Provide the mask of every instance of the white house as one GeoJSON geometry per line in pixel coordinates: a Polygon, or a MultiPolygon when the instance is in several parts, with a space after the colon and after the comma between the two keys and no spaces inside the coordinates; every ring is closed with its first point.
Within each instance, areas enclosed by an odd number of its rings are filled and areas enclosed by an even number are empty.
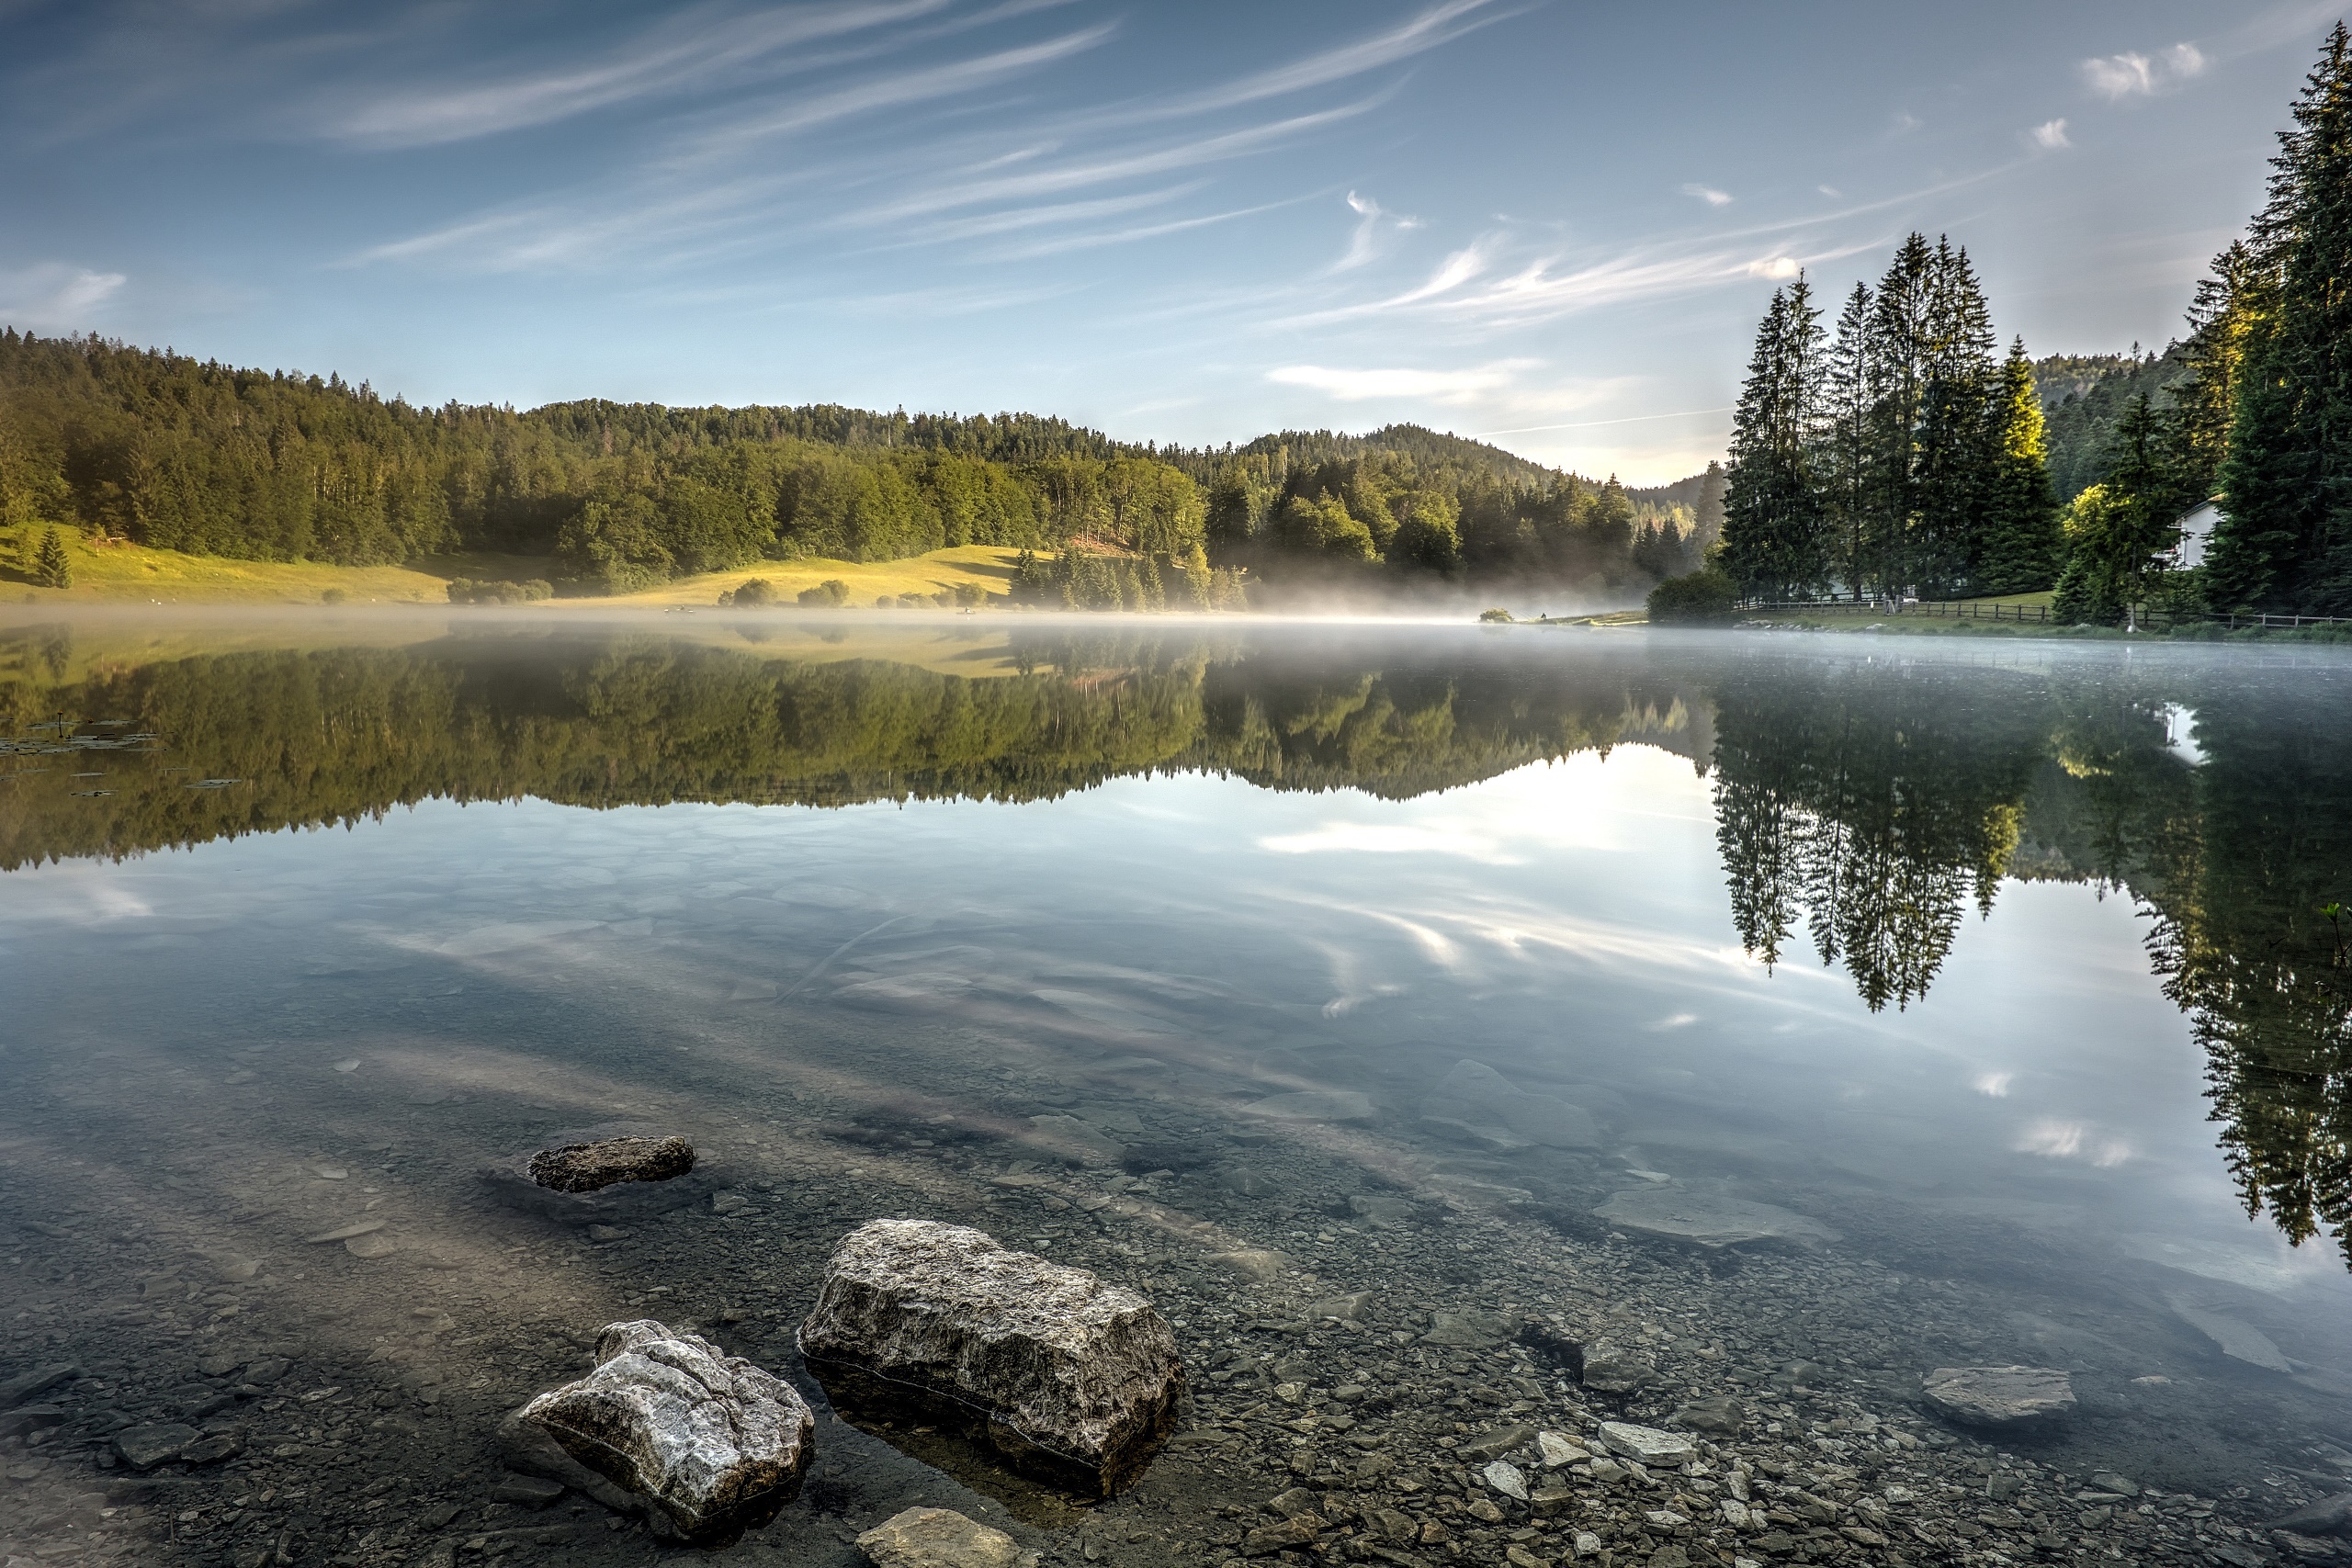
{"type": "Polygon", "coordinates": [[[2176,525],[2179,533],[2178,542],[2169,553],[2172,567],[2184,570],[2203,565],[2213,533],[2222,516],[2218,497],[2206,500],[2182,516],[2176,525]]]}

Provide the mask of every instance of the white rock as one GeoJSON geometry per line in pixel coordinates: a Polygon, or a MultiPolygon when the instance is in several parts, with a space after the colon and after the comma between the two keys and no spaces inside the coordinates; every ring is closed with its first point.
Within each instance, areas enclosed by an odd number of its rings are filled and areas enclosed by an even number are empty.
{"type": "Polygon", "coordinates": [[[1589,1460],[1590,1455],[1585,1448],[1563,1433],[1549,1430],[1539,1432],[1537,1440],[1543,1464],[1549,1469],[1589,1460]]]}
{"type": "Polygon", "coordinates": [[[856,1538],[856,1544],[875,1568],[1021,1568],[1036,1561],[1038,1553],[1023,1551],[1012,1536],[951,1510],[934,1507],[916,1507],[906,1510],[856,1538]]]}
{"type": "Polygon", "coordinates": [[[1598,1427],[1597,1438],[1605,1450],[1645,1464],[1679,1464],[1685,1462],[1695,1453],[1695,1444],[1690,1436],[1627,1423],[1604,1422],[1598,1427]]]}
{"type": "Polygon", "coordinates": [[[1720,1508],[1724,1520],[1735,1529],[1746,1529],[1750,1521],[1750,1511],[1745,1503],[1737,1499],[1726,1497],[1720,1503],[1720,1508]]]}
{"type": "Polygon", "coordinates": [[[814,1416],[795,1390],[743,1359],[727,1357],[696,1335],[673,1330],[650,1319],[607,1325],[597,1344],[597,1368],[583,1379],[533,1398],[517,1417],[541,1428],[573,1459],[658,1507],[687,1540],[705,1546],[724,1545],[767,1520],[797,1492],[813,1448],[814,1416]]]}
{"type": "Polygon", "coordinates": [[[1528,1501],[1529,1494],[1525,1475],[1517,1466],[1506,1461],[1497,1460],[1485,1466],[1482,1474],[1487,1484],[1496,1491],[1521,1501],[1528,1501]]]}

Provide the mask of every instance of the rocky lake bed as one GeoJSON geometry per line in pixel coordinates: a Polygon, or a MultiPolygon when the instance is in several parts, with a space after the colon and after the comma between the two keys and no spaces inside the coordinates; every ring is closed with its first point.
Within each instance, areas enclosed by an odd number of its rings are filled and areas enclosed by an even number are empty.
{"type": "Polygon", "coordinates": [[[0,1146],[14,1227],[0,1424],[6,1562],[264,1564],[639,1563],[695,1551],[582,1492],[512,1467],[500,1426],[524,1402],[584,1374],[605,1325],[655,1316],[785,1382],[815,1413],[799,1493],[724,1551],[741,1562],[987,1562],[984,1547],[858,1540],[911,1508],[947,1509],[1046,1562],[1367,1562],[1438,1564],[2335,1561],[2343,1510],[2302,1537],[2275,1525],[2352,1486],[2352,1455],[2324,1371],[2282,1371],[2222,1354],[2217,1320],[2261,1332],[2211,1292],[2202,1326],[2165,1303],[2163,1271],[2113,1263],[2095,1313],[2063,1247],[1959,1224],[1859,1192],[1731,1191],[1735,1172],[1626,1145],[1606,1087],[1588,1089],[1573,1136],[1537,1142],[1458,1098],[1464,1076],[1340,1090],[1220,1082],[1214,1058],[1152,1056],[1094,1029],[1023,1038],[989,1029],[990,1056],[973,1058],[970,1030],[914,1014],[876,1030],[853,1010],[811,1054],[826,1069],[748,1088],[689,1061],[599,1108],[684,1136],[701,1155],[689,1201],[591,1213],[534,1209],[489,1179],[560,1122],[493,1091],[424,1089],[395,1063],[232,1047],[192,1074],[180,1058],[114,1061],[103,1084],[60,1065],[18,1088],[40,1116],[0,1146]],[[978,1444],[920,1419],[842,1421],[797,1344],[837,1245],[872,1219],[944,1220],[1138,1293],[1172,1328],[1185,1390],[1164,1444],[1107,1500],[1035,1482],[978,1444]],[[144,1083],[141,1140],[99,1157],[107,1103],[144,1083]],[[887,1083],[887,1059],[923,1063],[922,1091],[812,1086],[887,1083]],[[246,1138],[254,1117],[300,1141],[260,1159],[246,1138]],[[1996,1369],[1990,1393],[1951,1381],[1996,1369]]]}

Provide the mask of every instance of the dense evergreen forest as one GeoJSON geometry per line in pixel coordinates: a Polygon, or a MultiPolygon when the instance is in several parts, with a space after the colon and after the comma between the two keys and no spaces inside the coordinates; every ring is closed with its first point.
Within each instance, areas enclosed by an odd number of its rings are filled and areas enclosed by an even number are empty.
{"type": "Polygon", "coordinates": [[[1935,598],[2051,589],[2063,621],[2114,624],[2147,607],[2177,617],[2250,610],[2352,617],[2352,297],[2341,281],[2352,273],[2352,35],[2336,24],[2278,141],[2266,208],[2216,259],[2188,310],[2187,334],[2160,355],[2028,360],[2020,343],[1998,360],[1988,309],[1964,249],[1911,235],[1875,289],[1857,283],[1828,330],[1807,278],[1776,293],[1759,330],[1735,422],[1721,560],[1655,601],[1664,611],[1727,609],[1734,599],[1913,592],[1935,598]],[[2211,498],[2222,512],[2201,566],[2178,558],[2181,518],[2211,498]]]}
{"type": "Polygon", "coordinates": [[[882,414],[832,406],[682,409],[584,400],[527,411],[457,404],[425,410],[334,378],[247,370],[96,339],[45,339],[0,330],[0,525],[24,541],[54,525],[187,553],[356,565],[398,563],[466,548],[549,556],[566,591],[618,592],[770,558],[895,559],[967,543],[1129,560],[1183,598],[1210,566],[1246,570],[1272,585],[1396,588],[1507,580],[1622,596],[1692,566],[1715,528],[1704,497],[1668,501],[1549,469],[1493,446],[1404,424],[1361,435],[1288,431],[1218,450],[1134,446],[1049,417],[882,414]]]}

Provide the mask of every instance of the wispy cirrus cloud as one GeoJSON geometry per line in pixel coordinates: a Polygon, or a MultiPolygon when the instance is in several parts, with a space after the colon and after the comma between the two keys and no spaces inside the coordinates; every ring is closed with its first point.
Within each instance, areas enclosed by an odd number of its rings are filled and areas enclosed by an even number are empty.
{"type": "Polygon", "coordinates": [[[1277,384],[1310,388],[1346,402],[1386,399],[1417,399],[1449,404],[1469,404],[1510,386],[1521,373],[1539,362],[1518,357],[1462,369],[1388,368],[1347,368],[1308,365],[1285,366],[1267,372],[1267,379],[1277,384]]]}
{"type": "Polygon", "coordinates": [[[2209,62],[2196,45],[2183,41],[2154,55],[2126,52],[2083,61],[2078,68],[2086,85],[2111,102],[2152,94],[2203,74],[2209,62]]]}
{"type": "Polygon", "coordinates": [[[1681,194],[1702,200],[1712,208],[1720,208],[1730,204],[1735,199],[1728,192],[1699,183],[1694,182],[1682,185],[1681,194]]]}

